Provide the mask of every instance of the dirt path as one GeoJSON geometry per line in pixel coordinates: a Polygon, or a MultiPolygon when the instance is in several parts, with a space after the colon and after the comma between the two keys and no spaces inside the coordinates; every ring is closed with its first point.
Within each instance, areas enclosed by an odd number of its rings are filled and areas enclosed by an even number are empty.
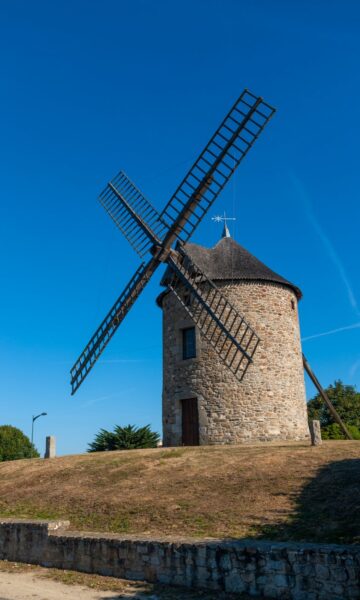
{"type": "Polygon", "coordinates": [[[47,579],[41,578],[31,573],[6,573],[2,572],[0,575],[0,600],[75,600],[99,600],[111,598],[115,600],[122,597],[135,599],[136,595],[120,595],[115,592],[107,591],[100,591],[92,590],[83,586],[73,585],[68,585],[47,579]]]}
{"type": "Polygon", "coordinates": [[[218,592],[207,592],[203,590],[192,590],[162,585],[151,584],[139,581],[130,581],[114,578],[56,569],[48,569],[36,566],[4,561],[0,561],[0,600],[104,600],[108,599],[119,600],[250,600],[247,595],[218,592]]]}

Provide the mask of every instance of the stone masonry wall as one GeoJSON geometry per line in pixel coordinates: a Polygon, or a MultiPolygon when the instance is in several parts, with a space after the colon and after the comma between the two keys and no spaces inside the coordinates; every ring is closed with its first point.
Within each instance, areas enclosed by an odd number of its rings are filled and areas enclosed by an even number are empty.
{"type": "Polygon", "coordinates": [[[292,289],[280,284],[256,282],[218,282],[217,286],[246,319],[260,337],[260,342],[250,366],[241,382],[226,367],[210,344],[203,339],[197,329],[197,358],[182,361],[182,329],[194,325],[185,310],[171,292],[163,297],[163,418],[164,446],[177,446],[182,444],[181,399],[197,397],[200,428],[200,444],[222,444],[278,440],[296,440],[309,438],[298,314],[297,299],[292,289]]]}
{"type": "Polygon", "coordinates": [[[183,586],[193,589],[204,589],[231,592],[245,592],[251,596],[289,600],[358,600],[360,596],[360,546],[350,546],[278,543],[253,541],[187,540],[162,540],[140,539],[133,536],[122,537],[110,534],[66,532],[67,522],[29,522],[6,519],[0,521],[0,559],[23,562],[123,578],[183,586]]]}

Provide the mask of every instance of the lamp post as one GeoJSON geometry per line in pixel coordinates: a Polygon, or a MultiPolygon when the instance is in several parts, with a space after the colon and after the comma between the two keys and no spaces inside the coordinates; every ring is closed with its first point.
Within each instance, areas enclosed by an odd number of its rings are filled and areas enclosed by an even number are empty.
{"type": "Polygon", "coordinates": [[[31,440],[31,444],[33,444],[34,427],[34,423],[39,417],[43,416],[47,416],[47,414],[48,413],[44,412],[42,413],[41,413],[36,416],[32,416],[32,425],[31,440]]]}

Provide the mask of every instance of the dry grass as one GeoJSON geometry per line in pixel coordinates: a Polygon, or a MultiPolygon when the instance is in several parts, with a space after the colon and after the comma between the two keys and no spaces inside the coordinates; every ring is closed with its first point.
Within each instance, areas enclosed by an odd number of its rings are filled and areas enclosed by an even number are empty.
{"type": "Polygon", "coordinates": [[[268,444],[247,446],[164,449],[103,453],[63,457],[46,461],[38,459],[0,463],[0,515],[30,518],[68,518],[76,529],[160,535],[227,537],[239,538],[252,537],[350,543],[360,542],[360,442],[327,442],[316,449],[301,443],[268,444]]]}

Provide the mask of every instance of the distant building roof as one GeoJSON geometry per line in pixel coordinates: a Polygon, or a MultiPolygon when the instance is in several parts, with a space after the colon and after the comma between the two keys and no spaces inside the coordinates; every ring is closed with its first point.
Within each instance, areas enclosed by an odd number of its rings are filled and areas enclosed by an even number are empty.
{"type": "MultiPolygon", "coordinates": [[[[224,280],[272,282],[281,284],[287,286],[293,290],[299,300],[302,295],[301,290],[296,286],[273,271],[230,237],[226,235],[212,248],[206,248],[197,244],[187,243],[184,248],[186,252],[203,273],[214,282],[224,280]]],[[[161,307],[162,296],[167,292],[163,292],[156,300],[161,307]]],[[[164,285],[166,285],[166,272],[161,282],[164,285]]]]}

